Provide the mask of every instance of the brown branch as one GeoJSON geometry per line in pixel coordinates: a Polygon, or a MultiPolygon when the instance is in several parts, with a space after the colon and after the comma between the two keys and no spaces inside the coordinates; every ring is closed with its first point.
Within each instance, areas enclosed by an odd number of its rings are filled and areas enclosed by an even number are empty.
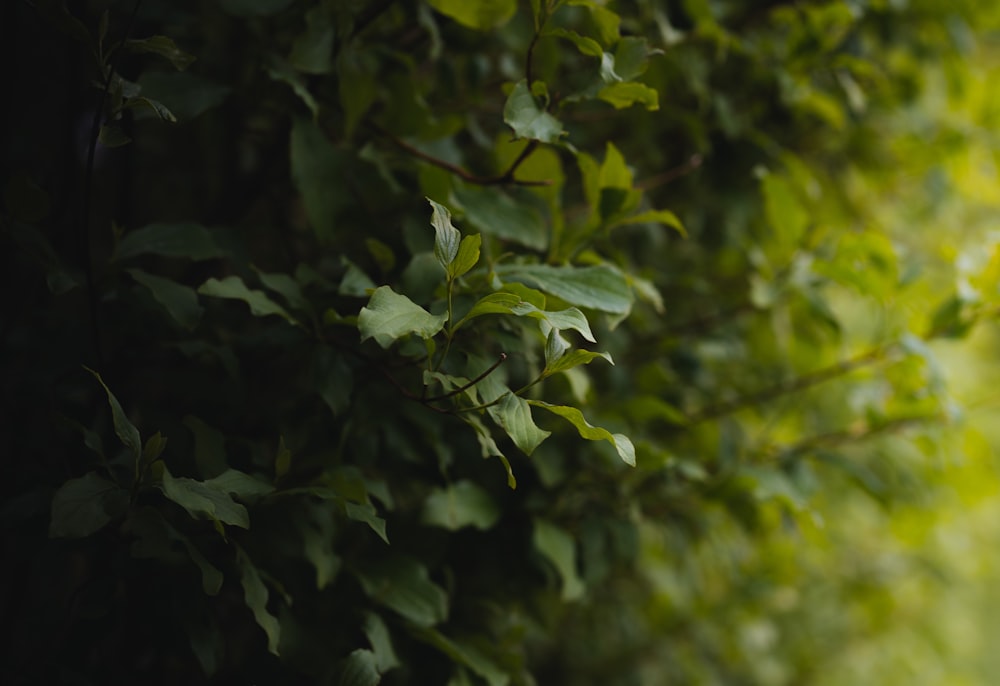
{"type": "Polygon", "coordinates": [[[635,189],[643,191],[668,184],[679,178],[691,173],[703,165],[704,160],[703,155],[695,153],[687,161],[677,166],[635,184],[635,189]]]}
{"type": "Polygon", "coordinates": [[[733,399],[703,408],[689,415],[688,426],[728,415],[743,409],[768,402],[789,394],[802,391],[827,381],[844,375],[860,368],[874,364],[882,360],[893,345],[889,344],[877,347],[856,356],[810,373],[751,392],[733,399]]]}
{"type": "Polygon", "coordinates": [[[445,170],[472,184],[485,186],[500,185],[535,186],[552,186],[553,180],[519,180],[513,177],[517,169],[537,147],[538,141],[531,141],[508,168],[499,175],[491,176],[483,176],[477,175],[461,167],[429,154],[376,125],[370,125],[380,134],[392,141],[395,145],[414,157],[445,170]]]}
{"type": "Polygon", "coordinates": [[[436,396],[421,399],[421,402],[426,403],[434,402],[446,399],[455,396],[468,389],[473,387],[490,375],[494,371],[507,359],[507,355],[502,352],[496,362],[475,378],[467,383],[447,393],[436,396]]]}
{"type": "Polygon", "coordinates": [[[767,452],[771,458],[786,458],[805,453],[820,447],[833,447],[866,440],[880,434],[916,425],[942,421],[946,418],[940,413],[931,413],[898,417],[873,425],[861,425],[812,436],[787,446],[771,446],[760,451],[767,452]]]}

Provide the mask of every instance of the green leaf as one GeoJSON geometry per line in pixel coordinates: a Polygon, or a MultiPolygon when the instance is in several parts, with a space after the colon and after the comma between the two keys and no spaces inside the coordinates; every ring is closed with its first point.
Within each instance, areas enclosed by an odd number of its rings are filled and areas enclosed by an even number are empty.
{"type": "Polygon", "coordinates": [[[311,313],[312,307],[304,295],[299,284],[291,275],[283,273],[268,273],[253,267],[258,279],[269,290],[282,296],[289,306],[302,312],[311,313]]]}
{"type": "Polygon", "coordinates": [[[183,419],[183,424],[192,432],[194,439],[194,460],[200,475],[204,477],[212,477],[223,473],[228,467],[225,446],[225,437],[221,432],[207,424],[197,417],[187,414],[183,419]]]}
{"type": "Polygon", "coordinates": [[[204,226],[194,223],[154,223],[127,233],[118,244],[116,254],[117,259],[126,260],[139,255],[152,254],[167,257],[187,258],[193,260],[202,260],[226,257],[228,253],[217,245],[213,239],[210,231],[204,226]]]}
{"type": "Polygon", "coordinates": [[[553,28],[545,31],[542,35],[563,38],[573,43],[582,54],[594,57],[600,58],[604,53],[602,46],[594,39],[581,35],[574,31],[563,28],[553,28]]]}
{"type": "Polygon", "coordinates": [[[244,501],[252,501],[264,495],[272,493],[275,489],[271,484],[243,472],[229,468],[219,475],[205,481],[204,485],[244,501]]]}
{"type": "Polygon", "coordinates": [[[480,247],[482,242],[482,238],[480,234],[474,234],[463,238],[455,259],[449,267],[449,278],[457,278],[463,275],[473,268],[478,262],[480,255],[480,247]]]}
{"type": "Polygon", "coordinates": [[[497,187],[487,186],[482,188],[460,187],[455,189],[454,196],[464,210],[468,221],[483,232],[496,237],[515,242],[535,250],[544,250],[548,243],[548,231],[544,217],[528,196],[516,197],[509,192],[497,187]]]}
{"type": "Polygon", "coordinates": [[[189,559],[198,567],[201,574],[203,591],[210,596],[217,595],[222,586],[224,579],[222,572],[209,562],[191,540],[168,523],[159,511],[151,507],[144,507],[130,512],[124,527],[126,531],[136,537],[131,547],[131,555],[136,558],[151,558],[169,562],[176,562],[178,554],[173,543],[179,543],[186,549],[189,559]]]}
{"type": "Polygon", "coordinates": [[[554,328],[550,330],[546,340],[545,354],[546,371],[554,364],[565,355],[566,351],[572,346],[561,334],[558,329],[554,328]]]}
{"type": "Polygon", "coordinates": [[[473,672],[484,679],[489,686],[506,686],[510,681],[510,677],[479,649],[468,641],[450,638],[435,629],[423,628],[413,632],[416,637],[439,650],[457,663],[469,668],[473,672]]]}
{"type": "Polygon", "coordinates": [[[264,631],[267,637],[268,651],[275,655],[279,655],[279,649],[281,629],[279,621],[267,608],[269,597],[269,592],[262,579],[258,570],[243,550],[237,546],[236,560],[240,571],[245,603],[252,612],[257,623],[264,631]]]}
{"type": "Polygon", "coordinates": [[[166,497],[184,508],[193,519],[205,518],[246,529],[250,528],[249,516],[245,507],[235,501],[227,494],[203,482],[184,477],[173,477],[162,462],[158,465],[162,470],[160,488],[166,497]]]}
{"type": "Polygon", "coordinates": [[[340,677],[338,682],[339,686],[376,686],[380,683],[381,677],[377,665],[376,656],[372,651],[363,649],[356,649],[348,655],[341,667],[340,677]]]}
{"type": "Polygon", "coordinates": [[[636,463],[635,449],[630,439],[622,434],[613,434],[602,428],[596,427],[587,422],[580,410],[574,407],[553,405],[543,401],[529,400],[530,405],[541,407],[567,420],[575,427],[582,438],[589,440],[602,440],[607,441],[613,445],[624,463],[634,467],[636,463]]]}
{"type": "Polygon", "coordinates": [[[521,281],[579,307],[585,307],[615,314],[625,314],[630,311],[633,299],[632,293],[624,276],[617,270],[603,265],[583,267],[526,264],[522,265],[498,265],[495,271],[502,280],[521,281]]]}
{"type": "Polygon", "coordinates": [[[687,233],[685,228],[679,218],[672,212],[668,210],[650,210],[635,214],[619,220],[615,222],[615,225],[622,225],[648,223],[659,223],[670,227],[674,229],[683,236],[687,238],[687,233]]]}
{"type": "Polygon", "coordinates": [[[139,81],[143,93],[151,98],[168,104],[171,110],[181,122],[189,121],[220,105],[233,90],[228,86],[216,83],[200,75],[189,72],[147,71],[140,76],[139,81]]]}
{"type": "Polygon", "coordinates": [[[211,277],[198,288],[198,293],[208,296],[229,299],[241,300],[248,305],[253,315],[260,317],[272,315],[280,316],[290,323],[297,324],[296,320],[280,305],[269,298],[267,294],[260,290],[248,289],[240,276],[231,275],[221,280],[211,277]]]}
{"type": "Polygon", "coordinates": [[[365,615],[363,623],[363,630],[372,648],[379,673],[384,673],[398,666],[400,662],[394,650],[389,630],[384,621],[379,615],[373,612],[369,612],[365,615]]]}
{"type": "Polygon", "coordinates": [[[562,583],[562,597],[564,601],[571,601],[579,599],[584,595],[586,588],[577,570],[577,559],[575,542],[568,532],[557,526],[541,518],[536,518],[534,522],[533,539],[533,544],[536,550],[549,560],[560,576],[562,583]]]}
{"type": "Polygon", "coordinates": [[[125,46],[128,51],[141,54],[155,54],[165,58],[178,70],[183,71],[195,61],[195,57],[179,49],[171,38],[161,35],[157,35],[143,39],[130,39],[126,41],[125,46]]]}
{"type": "Polygon", "coordinates": [[[290,136],[290,149],[292,177],[299,191],[309,223],[317,237],[324,241],[330,241],[336,237],[337,216],[350,206],[350,199],[345,188],[344,180],[347,174],[346,163],[343,153],[336,149],[316,123],[309,119],[298,118],[294,121],[290,136]]]}
{"type": "Polygon", "coordinates": [[[447,314],[433,315],[414,303],[405,296],[395,293],[389,286],[382,286],[374,292],[367,306],[362,309],[358,316],[358,327],[363,341],[373,337],[383,349],[389,347],[393,341],[410,334],[416,334],[422,338],[429,339],[440,331],[447,320],[447,314]]]}
{"type": "Polygon", "coordinates": [[[351,520],[367,524],[385,543],[389,543],[386,531],[386,524],[385,520],[377,516],[376,508],[369,502],[357,503],[345,500],[343,503],[347,517],[351,520]]]}
{"type": "Polygon", "coordinates": [[[452,264],[458,255],[461,239],[461,234],[452,224],[450,211],[442,205],[428,198],[427,199],[432,208],[431,224],[435,230],[434,254],[438,261],[448,274],[452,274],[452,264]]]}
{"type": "Polygon", "coordinates": [[[333,70],[333,52],[337,23],[331,11],[330,3],[320,3],[312,7],[304,13],[306,30],[294,40],[289,58],[291,65],[303,72],[314,74],[326,74],[333,70]]]}
{"type": "Polygon", "coordinates": [[[761,187],[764,198],[765,212],[769,224],[776,233],[778,242],[785,245],[794,246],[798,243],[805,231],[810,221],[810,216],[791,184],[787,179],[772,173],[767,173],[761,181],[761,187]]]}
{"type": "Polygon", "coordinates": [[[132,138],[125,133],[120,126],[110,123],[101,126],[98,136],[98,142],[103,146],[109,148],[116,148],[125,146],[132,142],[132,138]]]}
{"type": "Polygon", "coordinates": [[[113,424],[115,432],[121,442],[128,450],[131,457],[137,463],[141,456],[142,444],[139,431],[129,420],[117,399],[104,382],[100,374],[87,367],[83,367],[96,378],[106,393],[112,413],[113,424]]]}
{"type": "Polygon", "coordinates": [[[524,399],[511,393],[507,393],[500,402],[489,407],[488,412],[494,420],[510,437],[518,448],[528,456],[552,433],[538,428],[533,420],[528,402],[524,399]]]}
{"type": "Polygon", "coordinates": [[[418,626],[427,627],[440,623],[447,617],[448,609],[447,593],[430,579],[426,567],[411,557],[405,556],[395,556],[380,562],[367,564],[357,575],[364,591],[371,599],[395,611],[418,626]]]}
{"type": "Polygon", "coordinates": [[[497,28],[508,22],[517,9],[517,0],[428,0],[431,7],[468,28],[479,30],[487,30],[497,28]]]}
{"type": "Polygon", "coordinates": [[[521,80],[514,87],[506,101],[503,114],[505,123],[513,129],[516,137],[537,140],[548,143],[556,143],[565,133],[561,123],[540,106],[525,80],[521,80]]]}
{"type": "Polygon", "coordinates": [[[508,487],[512,489],[516,489],[516,479],[514,475],[509,461],[506,457],[500,450],[495,441],[490,431],[480,419],[479,417],[471,414],[462,414],[462,419],[474,429],[477,440],[480,446],[482,459],[487,459],[491,457],[498,457],[506,470],[508,487]]]}
{"type": "Polygon", "coordinates": [[[599,358],[604,360],[613,365],[614,363],[610,355],[605,352],[597,352],[580,349],[578,349],[560,357],[553,362],[547,364],[545,371],[547,376],[566,371],[575,367],[588,364],[594,360],[599,358]]]}
{"type": "Polygon", "coordinates": [[[618,82],[607,85],[598,92],[597,98],[610,104],[617,109],[624,109],[639,103],[649,111],[655,111],[659,109],[659,103],[658,92],[654,89],[639,82],[618,82]]]}
{"type": "Polygon", "coordinates": [[[445,487],[436,489],[425,499],[421,519],[424,524],[440,527],[454,532],[468,526],[483,530],[489,530],[500,517],[500,511],[496,503],[486,491],[471,481],[463,480],[445,487]]]}
{"type": "Polygon", "coordinates": [[[645,38],[630,36],[626,36],[621,39],[615,47],[614,56],[615,72],[625,81],[631,81],[644,73],[647,69],[650,55],[662,52],[651,50],[645,38]]]}
{"type": "Polygon", "coordinates": [[[51,517],[49,529],[49,537],[81,538],[88,536],[100,530],[127,507],[128,493],[112,481],[101,476],[93,471],[83,476],[63,483],[54,495],[51,506],[51,517]]]}
{"type": "Polygon", "coordinates": [[[243,17],[257,17],[273,15],[290,5],[293,0],[220,0],[220,4],[225,11],[233,15],[243,17]]]}
{"type": "Polygon", "coordinates": [[[199,322],[204,309],[199,303],[195,290],[172,280],[150,274],[138,269],[127,269],[127,273],[139,283],[150,291],[156,301],[166,309],[173,319],[186,329],[191,330],[195,328],[199,322]]]}

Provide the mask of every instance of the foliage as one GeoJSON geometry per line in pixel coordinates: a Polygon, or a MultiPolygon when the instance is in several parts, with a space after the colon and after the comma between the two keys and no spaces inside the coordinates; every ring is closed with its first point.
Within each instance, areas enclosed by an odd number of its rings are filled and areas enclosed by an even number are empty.
{"type": "MultiPolygon", "coordinates": [[[[977,22],[993,26],[996,12],[967,3],[849,1],[773,3],[562,0],[354,1],[93,2],[72,11],[56,0],[6,6],[17,64],[2,204],[7,292],[2,340],[10,474],[4,485],[5,560],[15,560],[4,613],[17,636],[5,646],[5,683],[248,682],[451,684],[819,683],[841,646],[888,629],[894,583],[919,571],[913,556],[900,551],[897,569],[849,537],[852,520],[876,529],[886,513],[931,502],[942,450],[959,417],[931,345],[965,336],[1000,305],[996,256],[967,267],[947,293],[930,247],[882,222],[872,188],[894,189],[898,160],[912,158],[933,191],[934,152],[915,154],[913,141],[934,134],[938,149],[967,145],[960,127],[918,109],[932,73],[960,84],[977,22]],[[912,107],[908,132],[891,112],[912,107]],[[832,559],[842,580],[822,584],[832,559]]],[[[942,198],[929,195],[905,211],[924,219],[942,198]]]]}

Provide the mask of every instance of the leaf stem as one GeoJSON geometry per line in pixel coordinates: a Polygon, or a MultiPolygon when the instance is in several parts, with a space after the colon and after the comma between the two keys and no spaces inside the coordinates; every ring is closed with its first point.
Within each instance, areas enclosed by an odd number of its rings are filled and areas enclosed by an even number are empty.
{"type": "Polygon", "coordinates": [[[507,358],[506,353],[501,352],[498,360],[483,372],[472,380],[465,384],[447,393],[423,399],[425,403],[440,401],[457,395],[468,389],[473,387],[486,378],[498,368],[507,358]]]}

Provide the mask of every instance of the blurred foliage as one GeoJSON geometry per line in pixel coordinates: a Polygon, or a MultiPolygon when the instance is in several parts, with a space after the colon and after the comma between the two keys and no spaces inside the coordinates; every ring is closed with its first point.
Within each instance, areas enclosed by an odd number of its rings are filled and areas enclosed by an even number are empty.
{"type": "Polygon", "coordinates": [[[990,445],[1000,439],[973,419],[988,415],[990,366],[970,366],[968,354],[989,360],[1000,293],[1000,242],[989,232],[997,207],[997,10],[983,2],[852,0],[801,2],[530,0],[344,0],[100,1],[18,0],[0,9],[12,99],[4,110],[2,375],[8,476],[2,481],[4,542],[4,684],[67,683],[606,684],[987,683],[995,659],[982,635],[999,600],[986,582],[1000,566],[989,550],[998,483],[990,445]]]}

